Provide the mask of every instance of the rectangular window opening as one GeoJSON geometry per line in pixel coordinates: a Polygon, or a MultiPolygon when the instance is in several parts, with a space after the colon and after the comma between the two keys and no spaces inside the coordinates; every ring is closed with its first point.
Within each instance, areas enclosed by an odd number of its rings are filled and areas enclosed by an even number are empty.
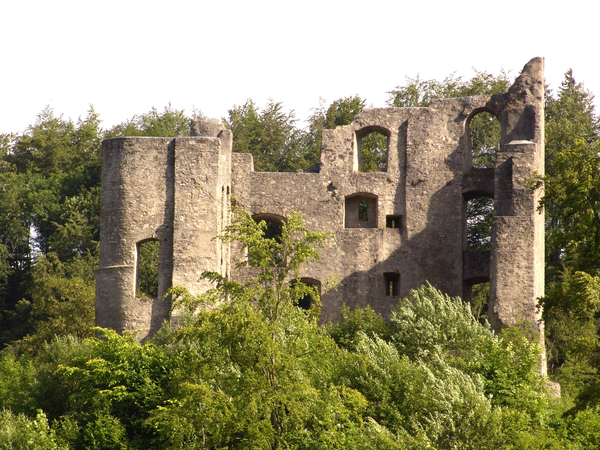
{"type": "Polygon", "coordinates": [[[160,243],[158,240],[149,240],[144,242],[138,243],[137,248],[137,277],[136,296],[142,298],[158,298],[159,272],[159,265],[160,243]]]}
{"type": "Polygon", "coordinates": [[[385,295],[394,297],[399,296],[400,273],[394,272],[392,273],[384,273],[384,281],[385,295]]]}
{"type": "Polygon", "coordinates": [[[398,229],[401,228],[401,224],[402,216],[398,215],[387,215],[386,218],[386,228],[394,228],[398,229]]]}

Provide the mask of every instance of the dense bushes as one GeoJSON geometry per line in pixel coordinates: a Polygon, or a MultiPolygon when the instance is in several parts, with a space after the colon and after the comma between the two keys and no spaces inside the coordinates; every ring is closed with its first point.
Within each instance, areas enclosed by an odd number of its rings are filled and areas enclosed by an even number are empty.
{"type": "Polygon", "coordinates": [[[5,409],[0,421],[2,439],[18,448],[131,449],[140,448],[352,448],[356,449],[401,448],[592,448],[598,444],[600,422],[596,407],[563,414],[559,401],[548,397],[543,380],[537,374],[539,345],[529,342],[517,328],[496,336],[478,322],[459,298],[452,299],[425,285],[397,305],[388,323],[369,309],[345,310],[340,323],[324,328],[317,325],[313,316],[298,308],[286,306],[276,320],[267,320],[264,307],[248,298],[234,298],[217,308],[186,317],[187,326],[174,330],[167,327],[151,342],[141,345],[131,336],[104,331],[103,339],[56,338],[33,357],[19,357],[6,350],[0,362],[0,408],[5,409]],[[28,442],[40,442],[37,447],[22,447],[22,436],[32,436],[28,442]]]}

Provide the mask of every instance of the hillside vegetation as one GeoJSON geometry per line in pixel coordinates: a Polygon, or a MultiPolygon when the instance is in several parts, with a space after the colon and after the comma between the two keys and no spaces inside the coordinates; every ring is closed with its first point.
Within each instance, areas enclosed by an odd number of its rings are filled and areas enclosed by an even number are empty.
{"type": "MultiPolygon", "coordinates": [[[[183,136],[189,133],[190,116],[169,106],[162,111],[153,110],[106,130],[94,109],[76,123],[45,109],[23,134],[0,135],[0,383],[0,448],[134,449],[139,448],[491,448],[597,448],[600,444],[600,345],[600,258],[600,125],[594,111],[593,97],[568,71],[559,90],[546,93],[546,176],[531,181],[532,188],[544,183],[545,195],[540,206],[546,214],[546,296],[539,301],[543,305],[550,378],[562,383],[561,401],[548,397],[544,380],[536,375],[540,345],[521,326],[493,335],[485,321],[487,287],[477,286],[471,307],[426,285],[400,300],[388,323],[369,309],[343,310],[340,324],[318,326],[318,294],[300,282],[290,286],[281,281],[282,269],[293,275],[298,266],[316,258],[326,235],[306,230],[299,215],[290,217],[283,242],[264,237],[265,224],[256,224],[242,210],[222,240],[239,240],[253,251],[253,265],[263,268],[254,284],[242,285],[208,273],[217,288],[197,299],[178,289],[171,293],[184,313],[184,326],[174,330],[166,326],[152,341],[140,346],[133,337],[102,330],[103,339],[94,338],[94,297],[99,238],[101,139],[117,136],[183,136]],[[301,242],[295,261],[274,270],[260,258],[276,258],[278,246],[301,242]],[[313,297],[317,306],[307,312],[295,306],[306,295],[313,297]],[[202,309],[203,303],[221,300],[218,309],[202,309]]],[[[294,171],[317,163],[322,130],[349,123],[367,104],[358,95],[317,107],[303,128],[291,112],[272,100],[262,109],[251,100],[230,109],[226,122],[234,132],[234,151],[253,153],[257,170],[294,171]]],[[[411,79],[390,93],[390,106],[426,106],[436,98],[504,92],[511,83],[509,76],[480,73],[467,81],[453,75],[442,81],[411,79]]],[[[498,145],[496,123],[490,118],[476,116],[480,122],[471,124],[476,164],[492,168],[498,145]]],[[[470,247],[477,249],[489,245],[488,204],[469,204],[470,247]]],[[[365,170],[376,170],[380,153],[377,141],[366,146],[365,170]]]]}

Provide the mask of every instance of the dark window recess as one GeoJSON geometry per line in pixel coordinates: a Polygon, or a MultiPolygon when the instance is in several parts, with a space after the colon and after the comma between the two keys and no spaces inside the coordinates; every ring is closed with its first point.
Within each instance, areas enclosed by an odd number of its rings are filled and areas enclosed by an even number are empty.
{"type": "Polygon", "coordinates": [[[368,202],[363,200],[359,202],[359,221],[364,222],[368,222],[369,220],[369,213],[368,215],[369,204],[368,202]]]}
{"type": "Polygon", "coordinates": [[[384,280],[385,296],[399,296],[399,287],[400,277],[399,273],[394,272],[392,273],[384,273],[384,280]]]}
{"type": "Polygon", "coordinates": [[[389,228],[400,228],[401,226],[401,217],[403,216],[397,215],[387,215],[386,218],[386,227],[389,228]]]}
{"type": "MultiPolygon", "coordinates": [[[[310,309],[315,300],[310,293],[305,295],[296,302],[296,306],[302,309],[306,310],[310,309]]],[[[300,282],[311,288],[315,288],[320,296],[321,287],[321,283],[317,280],[310,278],[301,278],[300,282]]],[[[296,282],[292,282],[292,286],[294,286],[296,282]]]]}
{"type": "Polygon", "coordinates": [[[306,310],[310,309],[312,298],[310,295],[307,295],[302,298],[303,299],[298,300],[297,306],[302,309],[306,310]]]}

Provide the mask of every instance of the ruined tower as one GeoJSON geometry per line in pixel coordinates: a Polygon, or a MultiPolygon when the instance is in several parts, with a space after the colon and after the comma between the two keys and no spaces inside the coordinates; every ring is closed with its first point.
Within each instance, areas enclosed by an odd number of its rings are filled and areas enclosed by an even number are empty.
{"type": "Polygon", "coordinates": [[[254,172],[251,154],[232,154],[232,134],[217,120],[194,121],[191,138],[115,138],[103,142],[102,211],[100,262],[97,278],[96,324],[121,331],[139,329],[141,338],[155,332],[168,315],[169,306],[159,299],[169,286],[182,286],[197,294],[207,288],[198,277],[207,269],[241,279],[251,275],[252,267],[235,270],[230,261],[244,257],[213,238],[229,223],[232,195],[239,206],[258,219],[278,222],[294,210],[301,211],[309,229],[334,232],[338,241],[322,251],[322,259],[302,268],[303,281],[315,285],[334,275],[341,277],[340,287],[322,296],[322,321],[337,320],[341,305],[372,307],[386,316],[400,297],[427,281],[447,294],[470,299],[472,285],[489,280],[491,292],[489,319],[495,329],[525,321],[543,334],[537,303],[544,287],[544,216],[536,210],[541,192],[532,190],[527,182],[544,171],[544,92],[543,59],[532,58],[506,94],[438,100],[426,108],[367,108],[348,125],[324,131],[319,165],[298,173],[254,172]],[[469,123],[480,112],[492,113],[501,124],[501,146],[494,168],[473,168],[469,123]],[[491,251],[467,251],[466,202],[480,196],[494,199],[491,251]],[[158,298],[151,299],[136,298],[138,247],[149,239],[160,242],[158,298]],[[362,140],[375,131],[387,139],[387,160],[381,172],[359,172],[362,140]]]}

